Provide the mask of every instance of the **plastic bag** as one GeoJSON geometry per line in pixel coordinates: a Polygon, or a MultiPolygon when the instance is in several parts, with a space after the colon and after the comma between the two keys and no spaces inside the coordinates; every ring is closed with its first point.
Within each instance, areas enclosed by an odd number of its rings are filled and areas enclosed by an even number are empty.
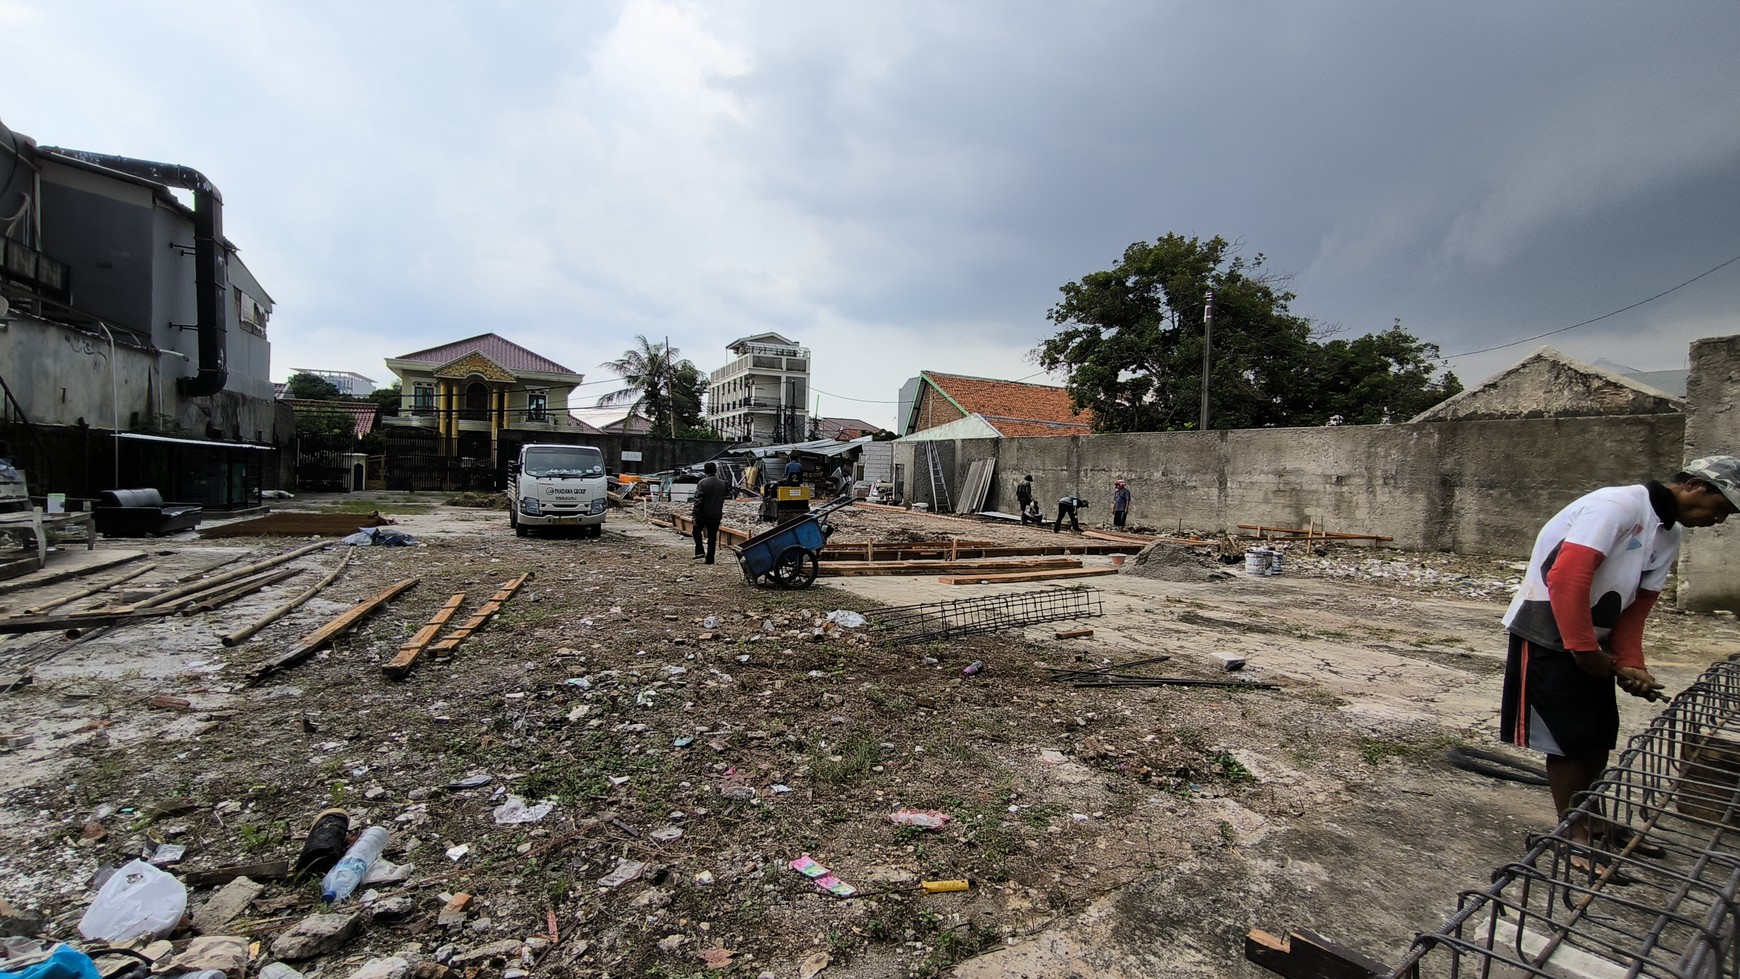
{"type": "Polygon", "coordinates": [[[157,937],[164,937],[179,923],[186,909],[187,899],[185,886],[175,877],[143,861],[135,860],[120,868],[103,884],[91,906],[80,921],[79,931],[87,939],[119,943],[147,934],[157,937]]]}
{"type": "Polygon", "coordinates": [[[47,958],[17,971],[0,971],[0,977],[11,979],[96,979],[99,975],[94,963],[85,953],[63,944],[55,948],[47,958]]]}
{"type": "Polygon", "coordinates": [[[828,613],[826,617],[829,622],[851,630],[865,625],[866,621],[865,617],[859,613],[849,610],[835,610],[828,613]]]}

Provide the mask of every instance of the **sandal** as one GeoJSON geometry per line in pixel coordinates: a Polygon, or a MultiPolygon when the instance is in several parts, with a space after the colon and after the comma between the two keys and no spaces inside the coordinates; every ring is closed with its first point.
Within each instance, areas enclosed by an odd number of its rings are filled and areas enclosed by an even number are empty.
{"type": "Polygon", "coordinates": [[[1608,875],[1602,880],[1603,885],[1621,887],[1628,886],[1637,881],[1622,870],[1614,866],[1610,855],[1604,854],[1574,853],[1567,856],[1566,861],[1568,869],[1580,875],[1588,875],[1591,879],[1600,877],[1604,873],[1608,875]]]}
{"type": "Polygon", "coordinates": [[[1623,851],[1629,846],[1631,855],[1651,859],[1662,859],[1668,855],[1665,848],[1647,841],[1639,834],[1627,827],[1618,825],[1610,825],[1599,835],[1610,848],[1616,851],[1623,851]]]}

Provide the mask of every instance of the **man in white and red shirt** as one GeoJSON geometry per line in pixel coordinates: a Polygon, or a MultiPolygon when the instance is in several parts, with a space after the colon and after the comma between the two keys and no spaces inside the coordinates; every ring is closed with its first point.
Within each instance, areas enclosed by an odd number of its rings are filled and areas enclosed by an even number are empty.
{"type": "MultiPolygon", "coordinates": [[[[1551,518],[1538,535],[1525,579],[1504,618],[1510,644],[1503,692],[1501,734],[1508,742],[1544,752],[1554,807],[1561,819],[1572,809],[1574,796],[1590,788],[1605,769],[1619,730],[1615,685],[1635,696],[1656,699],[1662,687],[1646,669],[1642,645],[1644,624],[1679,553],[1684,528],[1715,526],[1740,510],[1740,459],[1728,455],[1696,459],[1668,481],[1598,489],[1580,498],[1551,518]]],[[[1574,838],[1587,841],[1590,827],[1573,827],[1574,838]]]]}

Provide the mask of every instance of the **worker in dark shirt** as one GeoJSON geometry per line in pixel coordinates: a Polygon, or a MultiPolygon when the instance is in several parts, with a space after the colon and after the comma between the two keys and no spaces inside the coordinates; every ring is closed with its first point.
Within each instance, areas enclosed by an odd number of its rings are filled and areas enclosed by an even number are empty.
{"type": "Polygon", "coordinates": [[[801,485],[804,468],[803,464],[793,455],[789,455],[784,468],[784,480],[787,485],[801,485]]]}
{"type": "Polygon", "coordinates": [[[1054,533],[1059,532],[1065,517],[1069,520],[1073,531],[1079,533],[1081,528],[1077,519],[1077,511],[1088,506],[1087,501],[1075,496],[1067,496],[1060,499],[1056,521],[1054,525],[1054,533]]]}
{"type": "Polygon", "coordinates": [[[724,503],[730,492],[730,486],[716,475],[718,466],[713,462],[707,462],[703,467],[704,476],[696,487],[693,498],[693,536],[696,560],[704,558],[706,564],[714,564],[717,536],[722,520],[724,503]]]}

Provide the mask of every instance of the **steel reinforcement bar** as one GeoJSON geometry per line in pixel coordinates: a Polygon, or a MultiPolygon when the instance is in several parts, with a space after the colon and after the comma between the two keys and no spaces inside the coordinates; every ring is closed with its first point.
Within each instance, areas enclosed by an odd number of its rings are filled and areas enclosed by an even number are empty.
{"type": "Polygon", "coordinates": [[[1461,895],[1457,912],[1438,932],[1421,935],[1391,976],[1506,977],[1740,977],[1740,940],[1737,936],[1740,896],[1740,662],[1718,662],[1675,698],[1645,731],[1632,739],[1615,764],[1553,832],[1533,839],[1524,858],[1496,872],[1490,888],[1461,895]]]}
{"type": "Polygon", "coordinates": [[[911,643],[1009,629],[1050,622],[1104,615],[1102,595],[1096,588],[1061,587],[1016,594],[993,595],[875,610],[866,613],[872,623],[888,631],[896,642],[911,643]]]}

